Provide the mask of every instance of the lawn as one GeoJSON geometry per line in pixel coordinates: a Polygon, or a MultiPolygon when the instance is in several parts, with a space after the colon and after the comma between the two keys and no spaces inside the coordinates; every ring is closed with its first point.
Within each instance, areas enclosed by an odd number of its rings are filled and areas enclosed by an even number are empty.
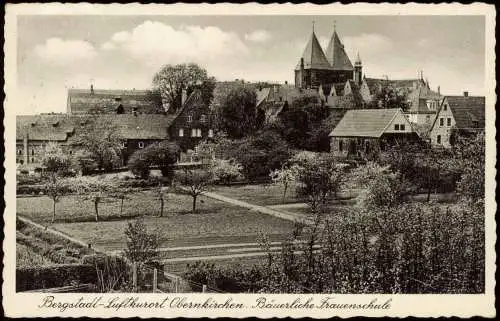
{"type": "Polygon", "coordinates": [[[285,198],[283,200],[283,193],[284,189],[281,185],[273,184],[260,184],[258,185],[246,185],[224,186],[217,186],[210,189],[210,191],[228,197],[254,204],[264,206],[293,203],[301,202],[301,200],[296,197],[294,184],[288,188],[285,198]]]}
{"type": "MultiPolygon", "coordinates": [[[[160,234],[162,241],[161,247],[170,247],[213,244],[249,242],[257,242],[261,232],[268,235],[271,240],[281,240],[293,230],[293,223],[279,218],[249,210],[205,197],[200,197],[198,204],[198,210],[196,214],[191,214],[191,197],[179,194],[169,194],[165,203],[164,217],[159,217],[159,202],[151,191],[144,191],[130,196],[125,202],[122,216],[119,212],[120,202],[102,203],[99,208],[101,221],[94,222],[93,203],[90,201],[81,202],[74,196],[63,197],[57,205],[57,218],[53,227],[62,232],[87,242],[100,249],[111,250],[122,250],[126,244],[124,232],[130,220],[142,216],[150,230],[157,230],[160,234]]],[[[17,213],[40,223],[49,224],[52,216],[52,201],[46,197],[17,198],[17,213]]]]}

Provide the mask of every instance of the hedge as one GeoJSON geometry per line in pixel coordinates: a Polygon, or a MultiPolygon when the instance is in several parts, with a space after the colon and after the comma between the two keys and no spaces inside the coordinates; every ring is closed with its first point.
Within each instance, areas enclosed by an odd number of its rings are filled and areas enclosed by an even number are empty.
{"type": "Polygon", "coordinates": [[[90,283],[95,284],[97,283],[97,274],[95,266],[88,264],[59,264],[53,265],[31,267],[22,267],[16,269],[16,292],[51,288],[67,286],[90,283]]]}

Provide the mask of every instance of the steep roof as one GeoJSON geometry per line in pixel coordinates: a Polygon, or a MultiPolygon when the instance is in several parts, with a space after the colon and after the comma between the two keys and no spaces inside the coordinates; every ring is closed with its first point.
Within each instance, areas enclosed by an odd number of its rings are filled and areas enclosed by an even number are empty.
{"type": "Polygon", "coordinates": [[[30,140],[57,141],[65,141],[74,130],[74,122],[69,115],[63,114],[49,114],[44,115],[20,115],[16,117],[16,140],[22,140],[27,133],[30,140]]]}
{"type": "Polygon", "coordinates": [[[385,129],[390,123],[396,115],[401,110],[397,108],[391,109],[364,109],[348,110],[338,124],[328,136],[341,137],[380,137],[383,133],[385,129]]]}
{"type": "Polygon", "coordinates": [[[456,123],[456,127],[460,129],[477,128],[485,128],[485,97],[479,96],[446,96],[446,99],[450,108],[452,112],[456,123]]]}
{"type": "MultiPolygon", "coordinates": [[[[315,34],[314,30],[304,50],[302,57],[304,61],[304,69],[332,69],[315,34]]],[[[300,70],[301,64],[300,59],[296,67],[296,70],[300,70]]]]}
{"type": "Polygon", "coordinates": [[[335,29],[327,47],[326,53],[326,57],[330,65],[333,69],[340,70],[353,70],[353,66],[348,56],[345,51],[344,46],[341,41],[335,29]]]}

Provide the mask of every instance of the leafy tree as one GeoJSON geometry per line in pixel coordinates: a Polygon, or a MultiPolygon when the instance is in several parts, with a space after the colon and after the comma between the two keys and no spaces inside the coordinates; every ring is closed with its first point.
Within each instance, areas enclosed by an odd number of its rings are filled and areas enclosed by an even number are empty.
{"type": "Polygon", "coordinates": [[[100,203],[109,201],[115,195],[116,187],[116,182],[98,177],[94,176],[83,176],[67,180],[73,190],[75,190],[80,198],[83,200],[90,200],[94,203],[95,218],[95,222],[99,221],[99,205],[100,203]]]}
{"type": "Polygon", "coordinates": [[[221,107],[217,122],[220,130],[225,131],[231,138],[241,138],[255,131],[259,125],[257,122],[258,118],[258,114],[256,106],[256,92],[246,87],[240,87],[230,91],[226,97],[222,101],[221,107]]]}
{"type": "Polygon", "coordinates": [[[92,155],[93,154],[86,150],[80,150],[80,149],[76,151],[75,152],[73,156],[73,163],[77,169],[77,170],[81,172],[82,175],[87,175],[91,173],[96,170],[98,166],[92,155]]]}
{"type": "Polygon", "coordinates": [[[300,168],[296,164],[291,166],[284,166],[280,169],[275,170],[270,172],[270,176],[274,184],[281,184],[283,187],[283,191],[282,202],[285,202],[286,193],[290,185],[294,183],[297,179],[300,168]]]}
{"type": "Polygon", "coordinates": [[[410,107],[408,101],[408,92],[402,89],[396,89],[388,80],[377,88],[373,96],[372,100],[368,103],[367,108],[401,108],[406,111],[410,107]]]}
{"type": "Polygon", "coordinates": [[[150,173],[150,162],[147,156],[143,151],[144,150],[139,150],[135,152],[134,152],[130,157],[127,164],[129,169],[133,175],[142,179],[146,179],[149,177],[150,173]]]}
{"type": "MultiPolygon", "coordinates": [[[[153,76],[153,87],[160,92],[164,103],[165,109],[170,112],[175,112],[179,109],[181,102],[182,90],[186,90],[188,94],[193,90],[195,86],[205,83],[209,87],[213,86],[213,79],[209,79],[206,70],[193,63],[188,63],[190,64],[165,65],[153,76]]],[[[207,93],[211,90],[208,89],[203,98],[210,100],[207,93]]]]}
{"type": "MultiPolygon", "coordinates": [[[[312,150],[325,149],[324,144],[324,138],[321,137],[322,131],[317,131],[321,124],[329,115],[328,107],[321,103],[319,99],[315,96],[301,96],[293,101],[290,107],[283,109],[279,116],[278,129],[282,136],[288,141],[291,146],[301,149],[312,150]]],[[[327,147],[330,144],[326,142],[327,147]]],[[[328,133],[332,130],[330,128],[328,133]]]]}
{"type": "Polygon", "coordinates": [[[243,168],[241,164],[237,163],[234,159],[224,160],[226,159],[217,159],[217,158],[211,161],[210,167],[210,171],[213,177],[214,181],[220,183],[224,184],[228,184],[242,177],[242,172],[243,168]]]}
{"type": "Polygon", "coordinates": [[[185,190],[192,198],[192,213],[194,214],[196,211],[196,203],[198,196],[202,194],[208,187],[213,181],[213,177],[210,171],[208,171],[201,169],[190,169],[184,168],[184,170],[180,172],[176,173],[177,177],[177,181],[181,184],[185,186],[185,190]]]}
{"type": "Polygon", "coordinates": [[[484,134],[481,133],[471,137],[458,137],[456,143],[453,147],[453,153],[456,157],[451,161],[455,164],[450,165],[450,167],[459,169],[462,174],[457,187],[460,194],[464,197],[475,201],[484,200],[485,194],[485,139],[484,134]]]}
{"type": "Polygon", "coordinates": [[[406,186],[409,184],[401,179],[398,173],[384,171],[379,175],[376,176],[367,184],[366,189],[360,196],[358,200],[358,205],[365,209],[370,210],[379,209],[383,207],[386,208],[391,208],[403,202],[404,198],[407,194],[406,186]]]}
{"type": "Polygon", "coordinates": [[[279,168],[287,161],[291,153],[287,143],[277,134],[272,131],[268,130],[259,132],[255,136],[251,136],[243,139],[235,150],[236,159],[243,167],[243,173],[246,178],[251,181],[264,177],[269,178],[269,172],[279,168]]]}
{"type": "Polygon", "coordinates": [[[110,170],[118,165],[120,161],[123,139],[120,135],[116,126],[99,117],[92,117],[89,122],[87,129],[76,136],[73,145],[74,145],[88,152],[97,165],[97,169],[102,170],[110,170]]]}
{"type": "Polygon", "coordinates": [[[176,163],[180,153],[180,148],[177,144],[173,142],[163,141],[164,142],[154,143],[143,149],[143,152],[149,164],[154,166],[158,166],[163,176],[169,178],[173,177],[173,165],[176,163]]]}
{"type": "Polygon", "coordinates": [[[68,188],[64,180],[55,175],[45,182],[44,187],[44,194],[48,196],[53,202],[53,211],[52,222],[54,222],[56,217],[56,203],[58,203],[62,197],[68,193],[68,188]]]}
{"type": "Polygon", "coordinates": [[[227,134],[220,132],[216,132],[213,138],[208,139],[201,141],[198,145],[198,154],[201,158],[206,160],[223,159],[230,159],[235,158],[235,150],[238,145],[238,141],[234,140],[228,138],[227,134]]]}
{"type": "Polygon", "coordinates": [[[125,235],[127,240],[127,247],[125,250],[125,255],[130,261],[140,263],[147,263],[153,261],[157,256],[157,251],[159,244],[159,237],[158,233],[150,233],[142,219],[138,219],[133,222],[129,222],[125,231],[125,235]]]}
{"type": "Polygon", "coordinates": [[[42,165],[45,166],[45,170],[51,175],[66,175],[70,172],[71,164],[71,159],[67,154],[63,152],[60,146],[55,143],[51,142],[46,145],[42,159],[42,165]]]}

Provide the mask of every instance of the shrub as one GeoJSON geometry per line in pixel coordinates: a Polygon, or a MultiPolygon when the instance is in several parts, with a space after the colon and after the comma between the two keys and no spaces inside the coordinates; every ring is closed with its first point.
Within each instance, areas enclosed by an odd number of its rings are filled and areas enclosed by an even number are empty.
{"type": "Polygon", "coordinates": [[[96,267],[97,277],[97,290],[100,292],[108,292],[121,289],[125,289],[130,286],[129,281],[131,277],[131,267],[128,261],[124,257],[100,254],[86,255],[82,259],[82,263],[96,267]]]}
{"type": "Polygon", "coordinates": [[[150,171],[150,165],[149,161],[142,150],[138,150],[132,154],[128,161],[128,167],[129,169],[135,177],[143,179],[147,179],[149,177],[150,171]]]}
{"type": "Polygon", "coordinates": [[[234,159],[227,160],[219,159],[213,159],[210,169],[211,172],[215,181],[215,182],[223,184],[229,184],[233,182],[238,179],[242,178],[241,172],[243,168],[241,164],[237,163],[234,159]]]}
{"type": "Polygon", "coordinates": [[[22,267],[16,269],[16,292],[58,287],[74,285],[89,283],[96,284],[97,280],[97,273],[94,266],[86,264],[57,264],[59,265],[54,265],[31,267],[22,267]]]}

